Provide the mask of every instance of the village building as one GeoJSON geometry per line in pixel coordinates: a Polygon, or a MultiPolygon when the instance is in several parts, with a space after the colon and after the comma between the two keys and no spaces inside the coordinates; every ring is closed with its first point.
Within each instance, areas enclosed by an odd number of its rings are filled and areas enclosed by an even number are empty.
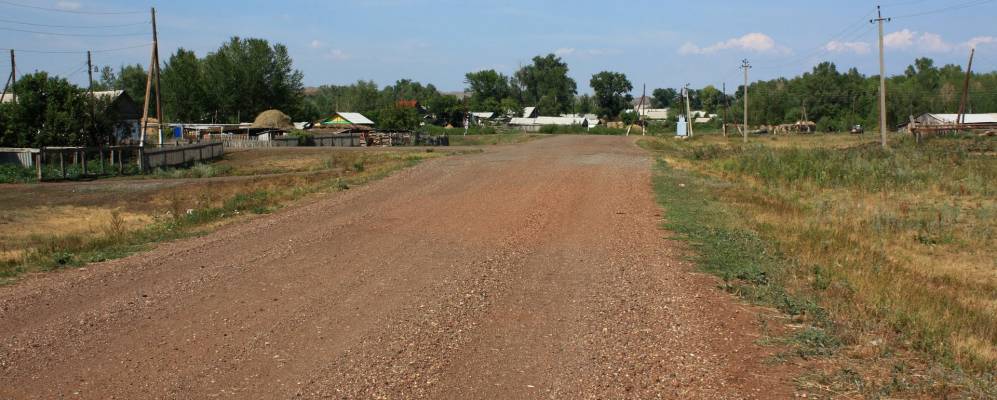
{"type": "Polygon", "coordinates": [[[372,127],[376,124],[371,120],[359,113],[347,112],[337,112],[332,116],[320,122],[318,125],[324,128],[329,128],[347,126],[361,126],[372,127]]]}

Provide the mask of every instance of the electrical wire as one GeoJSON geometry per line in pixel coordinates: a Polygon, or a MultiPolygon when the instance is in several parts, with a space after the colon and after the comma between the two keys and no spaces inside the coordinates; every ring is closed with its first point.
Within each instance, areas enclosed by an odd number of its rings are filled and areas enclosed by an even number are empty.
{"type": "Polygon", "coordinates": [[[4,0],[0,0],[0,4],[5,4],[11,6],[30,9],[52,12],[66,13],[71,14],[96,15],[120,15],[143,14],[147,12],[143,11],[91,11],[75,10],[36,6],[23,4],[4,0]]]}
{"type": "Polygon", "coordinates": [[[957,10],[974,7],[994,2],[996,0],[974,0],[967,2],[958,4],[938,9],[893,17],[895,19],[911,18],[942,13],[957,10]]]}
{"type": "Polygon", "coordinates": [[[149,34],[147,32],[137,33],[125,33],[121,34],[107,33],[96,33],[92,34],[82,33],[65,33],[41,31],[28,30],[12,28],[0,27],[0,30],[44,35],[68,37],[124,37],[145,36],[149,34]]]}
{"type": "Polygon", "coordinates": [[[147,20],[143,22],[123,24],[113,25],[63,25],[43,24],[26,22],[6,19],[0,19],[0,22],[14,24],[39,27],[54,28],[81,29],[109,29],[139,26],[147,26],[152,22],[147,20]]]}
{"type": "MultiPolygon", "coordinates": [[[[0,51],[8,51],[13,50],[17,52],[37,54],[86,54],[87,50],[48,50],[26,49],[0,48],[0,51]]],[[[137,45],[125,47],[105,49],[93,50],[90,53],[106,53],[126,50],[147,47],[151,47],[153,43],[147,43],[145,44],[137,45]]]]}

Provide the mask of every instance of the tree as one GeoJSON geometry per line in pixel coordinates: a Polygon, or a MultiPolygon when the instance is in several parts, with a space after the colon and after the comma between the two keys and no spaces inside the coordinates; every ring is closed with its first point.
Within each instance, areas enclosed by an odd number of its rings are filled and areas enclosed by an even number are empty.
{"type": "Polygon", "coordinates": [[[417,128],[421,121],[414,108],[399,107],[398,106],[385,108],[371,115],[380,129],[391,130],[413,130],[417,128]]]}
{"type": "Polygon", "coordinates": [[[506,76],[493,70],[485,70],[483,71],[469,73],[465,75],[465,82],[467,85],[467,90],[473,94],[470,100],[470,107],[477,111],[489,111],[499,113],[503,113],[503,101],[512,100],[511,80],[506,76]]]}
{"type": "Polygon", "coordinates": [[[548,55],[535,57],[532,64],[524,67],[516,73],[516,82],[523,87],[522,99],[524,103],[537,106],[541,115],[557,115],[571,112],[574,98],[577,92],[577,83],[568,76],[569,68],[561,59],[553,54],[548,55]]]}
{"type": "Polygon", "coordinates": [[[180,48],[170,59],[163,68],[161,80],[163,92],[164,112],[170,120],[177,120],[187,122],[205,122],[210,121],[212,116],[204,102],[205,98],[205,86],[202,77],[200,61],[193,52],[180,48]]]}
{"type": "Polygon", "coordinates": [[[600,115],[609,118],[619,115],[620,112],[627,108],[633,97],[629,94],[633,89],[632,84],[623,73],[603,71],[593,76],[590,83],[595,93],[595,102],[599,108],[600,115]]]}
{"type": "Polygon", "coordinates": [[[669,88],[665,89],[654,89],[652,93],[652,104],[654,108],[670,108],[675,103],[679,96],[678,90],[669,88]]]}
{"type": "Polygon", "coordinates": [[[91,118],[90,100],[85,91],[62,78],[49,76],[46,72],[38,72],[20,77],[14,89],[18,95],[18,103],[4,104],[0,110],[3,115],[2,129],[0,137],[3,146],[20,147],[64,146],[92,146],[109,142],[113,131],[114,116],[107,112],[107,103],[100,101],[94,106],[99,111],[95,119],[91,118]]]}
{"type": "Polygon", "coordinates": [[[270,109],[279,109],[294,117],[302,111],[303,74],[294,68],[286,46],[279,44],[271,46],[268,41],[261,39],[244,39],[234,37],[216,51],[207,55],[202,62],[203,85],[206,99],[203,114],[218,113],[220,120],[234,122],[251,119],[261,112],[270,109]]]}

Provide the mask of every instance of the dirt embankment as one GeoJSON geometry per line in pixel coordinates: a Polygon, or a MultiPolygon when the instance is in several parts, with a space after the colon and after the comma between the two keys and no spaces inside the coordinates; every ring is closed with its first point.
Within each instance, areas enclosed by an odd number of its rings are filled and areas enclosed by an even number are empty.
{"type": "Polygon", "coordinates": [[[149,253],[75,271],[35,277],[0,290],[0,398],[204,398],[375,397],[496,398],[783,398],[794,395],[786,368],[765,362],[773,350],[757,346],[759,310],[744,306],[716,289],[714,279],[693,273],[659,227],[661,217],[650,188],[650,158],[627,139],[616,137],[560,137],[473,155],[436,160],[359,189],[229,227],[208,236],[164,245],[149,253]]]}

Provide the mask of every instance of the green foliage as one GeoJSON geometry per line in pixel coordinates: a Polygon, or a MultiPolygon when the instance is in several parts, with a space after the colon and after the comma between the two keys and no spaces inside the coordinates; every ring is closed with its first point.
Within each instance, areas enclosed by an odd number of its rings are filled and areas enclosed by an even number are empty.
{"type": "Polygon", "coordinates": [[[14,165],[4,164],[0,166],[0,184],[19,183],[24,183],[33,182],[37,179],[34,171],[30,169],[21,167],[20,165],[14,165]]]}
{"type": "Polygon", "coordinates": [[[590,84],[595,93],[595,102],[598,106],[600,115],[608,119],[619,115],[621,111],[629,108],[629,104],[633,98],[629,93],[633,90],[633,85],[624,74],[615,72],[603,71],[593,76],[590,82],[590,84]]]}
{"type": "Polygon", "coordinates": [[[664,88],[662,89],[655,89],[652,93],[652,106],[655,108],[670,108],[675,103],[679,101],[679,94],[678,90],[669,88],[664,88]]]}
{"type": "Polygon", "coordinates": [[[182,103],[167,105],[173,112],[193,119],[192,122],[209,122],[217,116],[217,122],[239,122],[252,120],[261,112],[271,109],[279,109],[296,118],[303,112],[302,95],[303,90],[302,73],[294,68],[286,46],[279,44],[272,45],[264,39],[245,39],[234,37],[203,59],[195,60],[192,52],[181,49],[172,57],[163,72],[164,97],[182,103]],[[193,109],[180,109],[185,106],[194,107],[193,109]]]}
{"type": "Polygon", "coordinates": [[[74,146],[94,145],[111,142],[115,117],[104,100],[93,100],[81,89],[62,78],[52,77],[44,72],[36,72],[19,78],[14,88],[18,100],[16,104],[11,103],[0,105],[0,146],[9,147],[74,146]],[[91,116],[91,101],[98,112],[95,120],[91,116]]]}
{"type": "Polygon", "coordinates": [[[522,104],[537,106],[541,115],[558,115],[571,112],[577,90],[577,83],[568,76],[569,69],[567,64],[553,54],[534,57],[532,64],[523,67],[516,74],[515,78],[517,83],[523,87],[522,104]]]}
{"type": "Polygon", "coordinates": [[[505,114],[512,110],[520,109],[520,105],[510,78],[493,70],[485,70],[466,74],[465,81],[472,96],[469,103],[472,111],[488,111],[500,114],[505,114]]]}
{"type": "MultiPolygon", "coordinates": [[[[749,88],[750,123],[772,125],[795,122],[802,119],[805,111],[808,119],[817,122],[819,131],[843,131],[858,123],[872,129],[878,128],[878,91],[879,77],[861,75],[855,67],[842,74],[833,63],[825,62],[814,67],[811,72],[790,79],[784,78],[752,83],[749,88]]],[[[917,116],[923,113],[954,113],[958,111],[965,71],[958,65],[935,66],[932,59],[920,58],[907,68],[904,74],[888,78],[887,118],[890,130],[908,121],[910,115],[917,116]]],[[[970,92],[970,102],[976,112],[992,112],[997,110],[997,99],[992,94],[997,88],[997,72],[974,74],[970,92]]],[[[737,103],[732,105],[733,118],[740,120],[743,114],[743,87],[737,90],[737,103]]]]}
{"type": "Polygon", "coordinates": [[[415,130],[419,125],[421,120],[415,109],[400,107],[389,107],[372,114],[371,114],[379,129],[390,130],[415,130]]]}
{"type": "Polygon", "coordinates": [[[639,117],[637,113],[633,112],[627,112],[629,111],[624,111],[619,114],[619,120],[623,122],[626,125],[631,125],[637,122],[639,117]]]}

